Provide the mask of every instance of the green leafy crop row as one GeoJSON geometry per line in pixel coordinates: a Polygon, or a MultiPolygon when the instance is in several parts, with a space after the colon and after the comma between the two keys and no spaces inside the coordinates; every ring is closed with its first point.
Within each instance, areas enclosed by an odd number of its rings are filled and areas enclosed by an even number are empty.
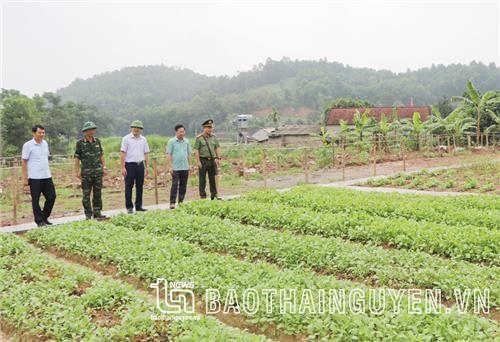
{"type": "Polygon", "coordinates": [[[129,285],[94,272],[86,268],[66,263],[45,255],[19,237],[9,234],[0,234],[0,319],[14,329],[19,337],[28,335],[32,339],[58,341],[166,341],[172,339],[179,341],[225,340],[244,341],[265,341],[262,337],[242,332],[237,329],[227,327],[215,319],[205,316],[196,321],[186,321],[156,322],[151,319],[156,304],[148,298],[139,293],[129,285]]]}
{"type": "Polygon", "coordinates": [[[335,213],[344,212],[350,213],[361,212],[382,217],[393,218],[402,218],[453,225],[472,225],[500,230],[500,202],[497,197],[484,195],[458,199],[453,196],[446,197],[442,196],[412,195],[389,193],[363,192],[355,190],[327,188],[329,187],[305,185],[297,187],[285,192],[279,192],[275,190],[262,191],[247,194],[243,197],[251,200],[255,199],[259,201],[275,202],[300,207],[307,207],[318,211],[335,213]],[[482,200],[492,208],[477,208],[476,204],[482,200]]]}
{"type": "MultiPolygon", "coordinates": [[[[469,288],[490,289],[490,306],[500,307],[500,267],[484,267],[461,261],[447,260],[424,253],[404,250],[390,249],[350,242],[339,238],[324,238],[319,236],[297,235],[287,231],[278,231],[263,229],[213,217],[191,215],[179,210],[174,211],[155,211],[140,215],[120,215],[113,218],[111,222],[136,230],[143,229],[151,233],[173,237],[195,243],[211,250],[230,253],[236,256],[243,256],[248,259],[264,258],[283,267],[309,267],[319,272],[334,273],[353,278],[363,277],[369,284],[402,287],[439,288],[447,298],[452,298],[454,289],[464,289],[469,288]]],[[[182,209],[195,214],[201,213],[223,217],[243,212],[251,205],[247,202],[229,201],[197,201],[183,204],[182,209]]]]}
{"type": "MultiPolygon", "coordinates": [[[[293,207],[278,203],[259,203],[260,193],[253,193],[254,201],[241,200],[221,201],[211,204],[197,203],[184,205],[185,210],[189,210],[194,213],[200,213],[233,219],[243,223],[276,229],[282,229],[298,233],[319,235],[325,237],[340,237],[355,241],[370,242],[381,246],[389,245],[393,247],[424,252],[451,257],[458,260],[481,262],[494,266],[500,266],[500,230],[492,230],[487,228],[451,226],[437,223],[411,220],[403,218],[387,218],[371,215],[365,212],[341,212],[337,213],[319,212],[306,208],[293,207]]],[[[262,193],[265,202],[268,192],[262,193]]]]}
{"type": "MultiPolygon", "coordinates": [[[[348,291],[355,289],[360,290],[367,302],[378,301],[374,298],[381,295],[375,294],[366,287],[347,281],[338,280],[331,276],[321,276],[304,269],[282,270],[271,264],[260,261],[254,263],[212,253],[205,253],[197,246],[167,237],[105,224],[83,222],[64,226],[28,232],[28,238],[44,246],[50,246],[89,258],[97,258],[104,262],[115,264],[122,273],[129,274],[151,281],[161,277],[172,280],[188,280],[194,282],[196,291],[201,295],[206,288],[219,289],[222,302],[235,304],[233,299],[226,299],[228,287],[234,290],[238,298],[242,299],[244,290],[253,288],[260,293],[264,289],[296,289],[299,294],[304,293],[306,289],[312,290],[311,297],[313,303],[320,303],[316,289],[341,289],[348,291]]],[[[307,334],[310,339],[319,339],[337,341],[357,340],[370,341],[384,341],[483,340],[492,341],[498,331],[498,323],[468,314],[461,314],[454,310],[449,313],[419,314],[409,314],[406,309],[408,304],[406,297],[402,297],[402,310],[398,313],[393,310],[393,302],[388,301],[384,311],[377,313],[369,312],[355,313],[348,310],[344,313],[334,313],[316,314],[307,312],[301,313],[279,313],[278,301],[274,301],[270,307],[260,306],[254,314],[248,316],[251,322],[261,327],[266,327],[271,322],[281,331],[290,334],[307,334]]],[[[412,303],[422,309],[426,301],[422,299],[422,303],[412,303]]],[[[388,289],[380,289],[380,293],[388,293],[388,289]]]]}

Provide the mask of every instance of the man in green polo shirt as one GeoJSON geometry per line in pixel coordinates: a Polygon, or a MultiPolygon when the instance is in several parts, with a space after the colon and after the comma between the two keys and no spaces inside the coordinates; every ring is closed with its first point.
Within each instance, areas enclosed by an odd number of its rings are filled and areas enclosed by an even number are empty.
{"type": "Polygon", "coordinates": [[[208,174],[211,197],[212,200],[216,199],[220,199],[217,195],[216,179],[217,169],[219,165],[220,158],[220,145],[218,139],[213,133],[213,120],[209,119],[202,124],[203,128],[203,133],[197,136],[194,145],[195,155],[199,171],[199,189],[200,197],[203,199],[207,197],[206,190],[206,175],[208,174]]]}
{"type": "Polygon", "coordinates": [[[170,194],[170,209],[174,209],[178,196],[178,204],[182,203],[184,199],[187,187],[187,183],[190,169],[191,169],[191,157],[192,149],[190,143],[185,137],[185,130],[184,126],[179,124],[175,126],[175,137],[169,140],[166,151],[167,155],[167,161],[170,165],[169,170],[172,176],[172,182],[170,194]]]}
{"type": "Polygon", "coordinates": [[[102,206],[102,198],[101,193],[103,182],[103,177],[106,173],[106,168],[102,145],[98,138],[94,136],[97,128],[95,124],[89,121],[85,123],[82,129],[84,137],[77,141],[75,153],[75,167],[76,177],[80,179],[83,195],[82,203],[84,208],[85,215],[88,220],[93,217],[99,221],[107,218],[101,214],[102,206]],[[92,207],[90,199],[91,191],[92,193],[92,207]]]}

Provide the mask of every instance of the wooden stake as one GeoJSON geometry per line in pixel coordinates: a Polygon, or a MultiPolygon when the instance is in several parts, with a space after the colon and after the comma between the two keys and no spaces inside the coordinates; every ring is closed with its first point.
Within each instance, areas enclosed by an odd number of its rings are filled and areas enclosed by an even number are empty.
{"type": "Polygon", "coordinates": [[[304,148],[304,166],[305,178],[305,182],[306,184],[309,183],[309,176],[308,159],[308,149],[306,148],[304,148]]]}
{"type": "Polygon", "coordinates": [[[267,158],[266,149],[263,149],[263,159],[262,166],[263,180],[263,184],[265,190],[267,187],[267,158]]]}
{"type": "Polygon", "coordinates": [[[373,176],[376,176],[376,172],[377,156],[377,144],[374,144],[372,151],[373,157],[373,176]]]}
{"type": "Polygon", "coordinates": [[[155,197],[155,204],[157,205],[159,204],[158,191],[157,173],[157,161],[155,156],[153,159],[153,173],[154,179],[155,197]]]}
{"type": "Polygon", "coordinates": [[[342,143],[342,156],[341,160],[342,166],[342,181],[345,181],[345,145],[343,141],[342,143]]]}
{"type": "Polygon", "coordinates": [[[467,135],[467,144],[469,150],[471,147],[471,136],[469,135],[467,135]]]}
{"type": "Polygon", "coordinates": [[[246,172],[245,171],[245,156],[244,149],[242,145],[240,145],[240,158],[241,172],[243,177],[244,177],[246,181],[248,177],[246,172]]]}
{"type": "Polygon", "coordinates": [[[335,156],[336,158],[335,151],[335,144],[332,140],[332,168],[335,168],[336,163],[335,156]]]}
{"type": "Polygon", "coordinates": [[[403,171],[406,172],[406,164],[405,147],[405,140],[403,137],[400,142],[400,146],[401,152],[403,163],[403,171]]]}
{"type": "Polygon", "coordinates": [[[13,168],[13,174],[14,180],[12,183],[12,197],[13,209],[13,222],[17,224],[17,216],[18,196],[18,170],[17,163],[18,165],[17,158],[16,157],[14,165],[15,164],[13,168]]]}

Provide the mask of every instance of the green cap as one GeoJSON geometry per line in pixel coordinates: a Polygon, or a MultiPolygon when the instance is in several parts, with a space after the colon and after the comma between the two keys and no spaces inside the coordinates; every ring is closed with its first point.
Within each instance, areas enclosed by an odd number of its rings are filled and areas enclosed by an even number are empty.
{"type": "Polygon", "coordinates": [[[203,127],[213,127],[213,120],[211,119],[209,119],[204,122],[202,124],[203,127]]]}
{"type": "Polygon", "coordinates": [[[138,120],[134,120],[130,125],[131,128],[138,128],[142,129],[144,128],[143,125],[142,121],[138,120]]]}
{"type": "Polygon", "coordinates": [[[88,131],[86,130],[96,129],[97,127],[92,121],[89,121],[85,122],[83,126],[82,131],[83,132],[88,131]]]}

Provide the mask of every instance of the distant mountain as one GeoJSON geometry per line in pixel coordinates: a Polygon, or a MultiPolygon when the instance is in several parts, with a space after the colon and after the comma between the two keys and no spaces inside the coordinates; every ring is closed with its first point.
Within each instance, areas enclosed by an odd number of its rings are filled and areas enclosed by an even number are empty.
{"type": "Polygon", "coordinates": [[[174,68],[161,65],[129,67],[123,69],[94,76],[86,80],[78,79],[57,92],[66,100],[83,101],[113,115],[117,121],[116,126],[121,132],[130,118],[142,118],[155,133],[162,133],[167,127],[181,121],[193,129],[198,126],[202,118],[211,117],[220,122],[226,121],[232,113],[251,113],[265,110],[269,107],[282,108],[298,108],[305,107],[314,110],[317,116],[332,99],[342,97],[366,99],[376,105],[387,105],[407,104],[412,96],[416,105],[431,105],[443,97],[463,94],[466,80],[471,79],[480,91],[500,89],[500,68],[493,64],[485,65],[481,63],[438,65],[402,73],[364,68],[356,68],[339,63],[325,60],[311,61],[284,59],[278,61],[269,59],[263,64],[256,65],[253,69],[231,77],[206,76],[187,69],[174,68]]]}

